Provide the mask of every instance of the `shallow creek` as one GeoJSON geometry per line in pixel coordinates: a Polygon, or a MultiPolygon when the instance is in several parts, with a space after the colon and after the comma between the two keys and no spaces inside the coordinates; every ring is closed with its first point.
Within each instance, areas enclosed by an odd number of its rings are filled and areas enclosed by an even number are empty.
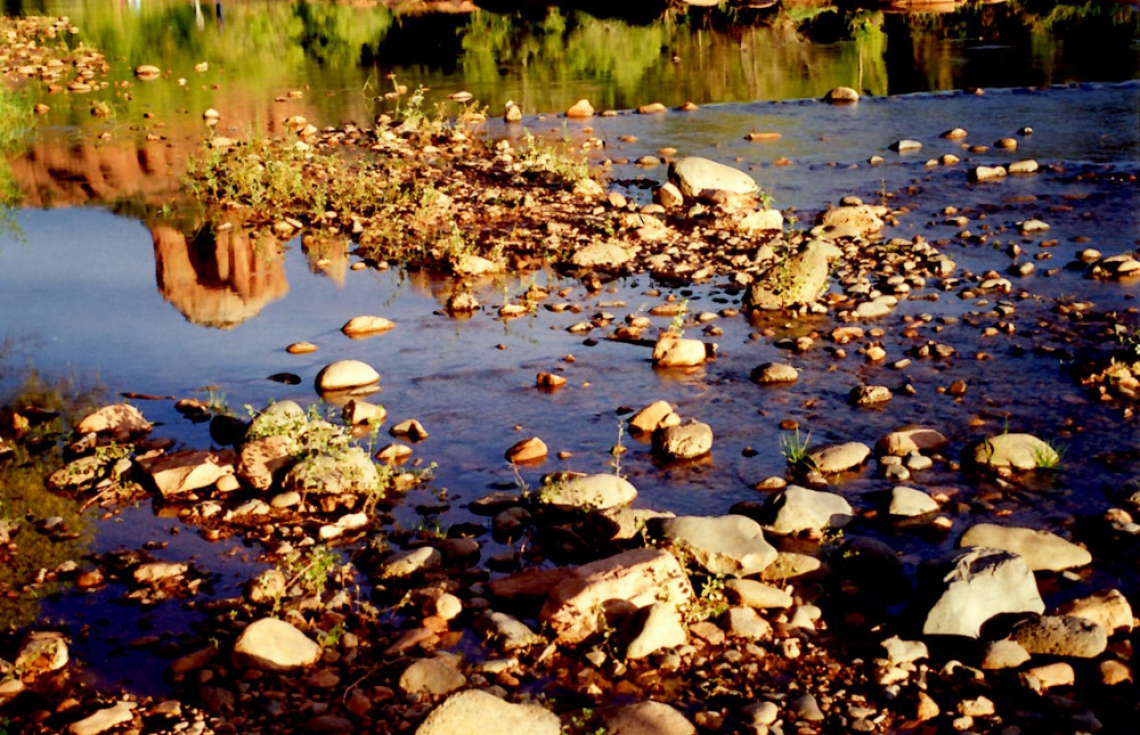
{"type": "MultiPolygon", "coordinates": [[[[203,398],[221,396],[236,413],[282,399],[314,403],[313,377],[323,365],[340,358],[362,359],[378,369],[389,422],[418,418],[432,435],[414,447],[416,459],[437,464],[432,482],[393,512],[403,528],[475,520],[464,505],[493,489],[514,488],[516,479],[502,452],[521,437],[540,436],[552,449],[544,464],[521,469],[521,479],[530,486],[553,470],[608,471],[625,411],[662,399],[714,428],[712,457],[694,464],[661,465],[646,446],[626,435],[619,468],[641,492],[636,505],[683,513],[721,514],[738,501],[764,499],[751,485],[784,471],[778,424],[794,418],[814,445],[853,439],[871,444],[884,433],[912,421],[937,427],[951,439],[950,459],[970,440],[1003,429],[1031,432],[1067,447],[1060,471],[1036,478],[994,503],[994,514],[1012,511],[1022,525],[1061,529],[1106,507],[1106,493],[1140,474],[1135,419],[1124,421],[1118,404],[1096,402],[1064,372],[1063,359],[1039,347],[1064,348],[1061,329],[1047,330],[1056,300],[1093,302],[1135,329],[1137,284],[1096,283],[1065,267],[1084,246],[1110,255],[1135,249],[1139,237],[1140,83],[1126,82],[870,98],[845,109],[800,100],[706,105],[696,112],[594,119],[582,124],[528,116],[528,129],[582,139],[586,125],[610,144],[597,157],[633,160],[667,146],[747,168],[787,215],[793,207],[805,227],[819,210],[849,194],[910,209],[884,236],[926,237],[967,272],[1004,271],[1011,262],[1004,245],[1019,241],[1023,260],[1048,251],[1034,275],[1014,280],[1014,294],[966,299],[928,287],[884,319],[886,360],[872,365],[856,352],[837,360],[819,345],[802,355],[780,348],[778,340],[835,327],[830,317],[750,323],[742,316],[716,318],[718,358],[696,373],[654,371],[645,346],[605,340],[605,328],[584,337],[566,328],[605,311],[620,319],[661,303],[669,294],[688,299],[690,316],[739,306],[739,293],[724,282],[673,288],[644,276],[612,282],[596,295],[550,271],[485,283],[475,293],[485,307],[468,320],[452,320],[441,309],[454,284],[423,272],[350,270],[352,259],[322,263],[291,241],[278,259],[255,251],[247,241],[190,242],[169,234],[159,217],[118,214],[98,206],[17,211],[19,236],[0,239],[0,338],[6,339],[0,394],[15,391],[31,369],[120,392],[203,398]],[[954,361],[916,360],[903,371],[890,368],[915,341],[901,335],[900,318],[923,313],[935,318],[918,332],[958,350],[954,361]],[[532,279],[582,311],[557,313],[541,307],[532,315],[504,322],[494,314],[503,297],[524,291],[532,279]],[[1041,174],[967,185],[966,165],[1027,159],[1043,164],[1041,174]],[[1016,153],[967,154],[938,134],[957,125],[969,130],[969,143],[988,144],[1030,125],[1016,153]],[[849,390],[862,382],[915,388],[880,409],[855,408],[846,402],[849,390]],[[349,341],[338,328],[357,314],[378,314],[396,321],[396,330],[367,340],[349,341]],[[772,360],[788,361],[803,372],[790,387],[757,387],[748,377],[753,367],[772,360]],[[535,389],[536,372],[559,372],[570,382],[556,393],[535,389]],[[1019,236],[1013,223],[1036,217],[1052,225],[1046,234],[1019,236]],[[898,155],[886,147],[902,137],[924,142],[921,153],[898,155]],[[982,326],[1015,321],[1018,334],[982,337],[982,326]],[[926,161],[951,151],[964,157],[956,167],[926,167],[926,161]],[[318,353],[287,355],[284,346],[298,339],[314,342],[318,353]],[[949,204],[971,219],[966,228],[942,223],[949,204]],[[956,236],[988,225],[989,242],[975,245],[956,236]],[[781,133],[779,140],[749,143],[743,136],[752,129],[781,133]],[[968,390],[958,398],[939,392],[953,380],[965,380],[968,390]],[[283,371],[301,377],[294,387],[266,379],[283,371]],[[1001,299],[1014,304],[1015,317],[990,312],[1001,299]],[[414,507],[425,502],[441,510],[424,518],[414,507]],[[981,327],[961,320],[976,313],[981,327]]],[[[63,590],[42,601],[39,618],[91,627],[72,649],[96,678],[144,693],[161,693],[166,662],[155,650],[130,649],[127,642],[153,632],[163,638],[179,635],[204,614],[175,600],[147,609],[116,600],[123,591],[112,586],[92,594],[63,590]]],[[[169,541],[155,557],[185,560],[211,575],[209,595],[229,596],[259,571],[258,550],[234,541],[212,543],[145,503],[93,524],[89,553],[169,541]]],[[[880,522],[858,521],[847,532],[886,537],[912,563],[950,547],[961,526],[941,537],[880,522]]],[[[187,422],[168,399],[134,401],[162,435],[190,448],[210,446],[208,426],[187,422]]],[[[1098,559],[1087,575],[1136,595],[1136,565],[1080,536],[1098,559]]],[[[949,488],[968,500],[987,488],[938,462],[909,483],[920,488],[949,488]]],[[[645,182],[665,180],[666,168],[615,164],[606,171],[615,188],[647,201],[645,182]]],[[[895,484],[879,476],[873,464],[836,485],[859,508],[895,484]]],[[[1067,595],[1063,586],[1046,595],[1050,606],[1067,595]]],[[[493,122],[489,136],[509,132],[493,122]]],[[[686,326],[697,337],[704,324],[686,326]]]]}

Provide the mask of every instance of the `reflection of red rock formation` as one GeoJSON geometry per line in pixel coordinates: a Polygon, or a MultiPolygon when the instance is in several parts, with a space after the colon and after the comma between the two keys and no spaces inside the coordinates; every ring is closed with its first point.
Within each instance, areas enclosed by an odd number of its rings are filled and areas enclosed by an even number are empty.
{"type": "Polygon", "coordinates": [[[24,197],[23,202],[26,206],[43,207],[70,206],[108,202],[127,197],[139,196],[152,201],[165,199],[176,191],[189,154],[188,149],[157,144],[143,145],[96,145],[88,143],[68,144],[59,140],[45,140],[33,144],[26,153],[11,162],[11,169],[24,197]]]}
{"type": "Polygon", "coordinates": [[[191,240],[179,230],[167,225],[156,225],[151,228],[155,252],[157,285],[161,294],[193,323],[220,328],[230,328],[258,314],[266,304],[286,295],[288,288],[278,241],[268,235],[254,242],[246,232],[235,227],[216,233],[205,229],[191,240]]]}

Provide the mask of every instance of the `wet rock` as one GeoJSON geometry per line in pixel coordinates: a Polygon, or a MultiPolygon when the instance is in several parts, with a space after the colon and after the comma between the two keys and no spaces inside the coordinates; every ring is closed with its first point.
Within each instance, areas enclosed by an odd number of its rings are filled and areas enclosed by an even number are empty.
{"type": "Polygon", "coordinates": [[[415,419],[407,419],[396,424],[390,428],[389,433],[392,437],[405,438],[414,442],[422,441],[430,436],[428,432],[421,422],[415,419]]]}
{"type": "Polygon", "coordinates": [[[101,709],[87,717],[71,724],[68,728],[69,735],[98,735],[110,729],[126,723],[132,721],[137,703],[123,701],[106,708],[101,709]]]}
{"type": "Polygon", "coordinates": [[[566,111],[566,117],[579,119],[593,117],[595,110],[587,99],[580,99],[566,111]]]}
{"type": "Polygon", "coordinates": [[[62,634],[54,631],[41,631],[32,633],[22,640],[13,668],[22,673],[23,678],[34,678],[44,674],[63,669],[69,663],[69,651],[66,639],[62,634]]]}
{"type": "Polygon", "coordinates": [[[620,266],[630,261],[632,256],[629,248],[613,240],[605,242],[597,242],[591,243],[576,251],[571,257],[571,263],[576,266],[584,268],[612,268],[620,266]]]}
{"type": "Polygon", "coordinates": [[[469,253],[465,253],[452,260],[452,270],[461,277],[477,277],[497,273],[503,270],[503,265],[483,257],[469,253]]]}
{"type": "Polygon", "coordinates": [[[637,109],[638,114],[659,114],[668,111],[664,104],[657,102],[641,105],[637,109]]]}
{"type": "Polygon", "coordinates": [[[779,534],[793,534],[803,531],[842,527],[852,519],[854,511],[846,499],[834,493],[812,490],[796,485],[791,485],[769,499],[765,507],[768,529],[779,534]]]}
{"type": "Polygon", "coordinates": [[[137,584],[155,584],[180,577],[188,571],[188,565],[183,563],[155,562],[149,562],[141,565],[133,571],[133,577],[137,584]]]}
{"type": "Polygon", "coordinates": [[[751,378],[754,382],[761,384],[772,384],[791,383],[798,380],[799,372],[796,368],[786,364],[769,362],[759,366],[752,371],[751,378]]]}
{"type": "Polygon", "coordinates": [[[522,121],[522,112],[520,107],[512,101],[508,101],[505,105],[504,112],[504,121],[510,123],[522,121]]]}
{"type": "Polygon", "coordinates": [[[475,625],[476,630],[487,640],[497,645],[500,649],[508,652],[529,647],[543,640],[526,625],[515,617],[502,612],[488,611],[476,620],[475,625]]]}
{"type": "Polygon", "coordinates": [[[165,455],[160,455],[151,459],[139,459],[138,463],[151,478],[160,492],[165,497],[175,497],[215,484],[220,477],[234,472],[233,461],[233,453],[228,450],[220,452],[213,452],[201,450],[183,450],[165,455]]]}
{"type": "Polygon", "coordinates": [[[383,317],[368,315],[362,315],[351,319],[341,327],[341,332],[353,339],[358,339],[372,336],[386,332],[394,328],[395,324],[391,321],[383,317]]]}
{"type": "Polygon", "coordinates": [[[1039,466],[1051,466],[1057,463],[1060,458],[1056,451],[1041,439],[1026,433],[1005,433],[989,437],[972,445],[967,451],[966,457],[975,465],[993,468],[1012,468],[1018,470],[1031,470],[1039,466]]]}
{"type": "Polygon", "coordinates": [[[442,560],[442,555],[437,549],[427,546],[417,548],[395,553],[383,562],[377,572],[382,579],[405,578],[412,576],[424,570],[435,568],[439,566],[442,560]]]}
{"type": "Polygon", "coordinates": [[[746,606],[729,608],[725,613],[722,625],[726,632],[730,636],[752,640],[765,640],[771,638],[773,633],[771,624],[759,615],[753,607],[746,606]]]}
{"type": "Polygon", "coordinates": [[[707,358],[707,348],[701,340],[682,338],[672,333],[665,333],[660,337],[655,345],[652,358],[655,367],[665,368],[684,367],[694,367],[704,364],[707,358]]]}
{"type": "Polygon", "coordinates": [[[977,166],[969,171],[968,176],[969,180],[975,182],[994,180],[1004,178],[1007,174],[1006,169],[1000,166],[977,166]]]}
{"type": "Polygon", "coordinates": [[[379,382],[380,376],[372,367],[358,360],[338,360],[324,367],[318,374],[315,381],[316,390],[320,393],[347,390],[371,386],[379,382]]]}
{"type": "Polygon", "coordinates": [[[886,207],[869,205],[848,205],[837,207],[820,213],[817,218],[817,225],[837,237],[867,237],[881,230],[885,224],[882,218],[888,211],[886,207]]]}
{"type": "Polygon", "coordinates": [[[382,424],[387,416],[387,411],[383,406],[365,401],[353,399],[347,402],[342,411],[342,419],[348,426],[359,426],[367,424],[378,425],[382,424]]]}
{"type": "Polygon", "coordinates": [[[921,150],[923,146],[921,142],[913,139],[901,139],[893,143],[888,147],[892,150],[900,153],[913,152],[921,150]]]}
{"type": "Polygon", "coordinates": [[[235,663],[241,666],[270,671],[288,671],[308,666],[316,662],[321,654],[321,647],[292,625],[282,620],[274,618],[263,618],[247,626],[234,645],[233,652],[235,663]]]}
{"type": "Polygon", "coordinates": [[[946,131],[940,134],[940,138],[951,140],[959,140],[968,136],[967,130],[958,127],[946,131]]]}
{"type": "Polygon", "coordinates": [[[653,701],[645,701],[619,707],[605,714],[603,718],[607,735],[696,735],[697,730],[678,710],[667,704],[653,701]]]}
{"type": "Polygon", "coordinates": [[[651,433],[658,429],[668,425],[677,425],[680,421],[680,417],[675,414],[671,405],[667,401],[659,400],[639,411],[629,421],[631,430],[643,433],[651,433]]]}
{"type": "Polygon", "coordinates": [[[1016,223],[1018,230],[1023,234],[1028,234],[1046,231],[1050,229],[1050,225],[1038,219],[1029,219],[1031,220],[1020,221],[1016,223]]]}
{"type": "Polygon", "coordinates": [[[939,432],[932,428],[917,426],[910,426],[884,435],[876,444],[876,450],[879,454],[904,457],[916,452],[939,451],[947,446],[948,440],[939,432]]]}
{"type": "Polygon", "coordinates": [[[495,731],[517,735],[559,735],[561,731],[561,722],[558,716],[535,704],[511,704],[485,691],[471,689],[454,694],[432,711],[416,731],[416,735],[469,735],[475,723],[493,723],[495,731]]]}
{"type": "Polygon", "coordinates": [[[840,86],[832,89],[827,92],[824,97],[824,101],[833,104],[848,104],[857,102],[859,99],[859,93],[852,88],[840,86]]]}
{"type": "Polygon", "coordinates": [[[1059,571],[1092,563],[1092,556],[1088,551],[1047,531],[983,523],[972,526],[957,540],[960,548],[977,547],[986,547],[1006,550],[1022,557],[1032,571],[1042,570],[1059,571]]]}
{"type": "Polygon", "coordinates": [[[870,447],[860,442],[847,442],[825,446],[807,455],[815,468],[824,473],[834,473],[848,471],[862,465],[870,455],[871,451],[870,447]]]}
{"type": "Polygon", "coordinates": [[[936,600],[924,617],[923,633],[927,635],[955,635],[977,638],[983,623],[1000,613],[1043,612],[1044,606],[1032,572],[1022,558],[1008,552],[994,549],[974,548],[954,555],[936,567],[936,578],[932,580],[936,600]]]}
{"type": "Polygon", "coordinates": [[[987,643],[980,666],[985,670],[995,670],[1019,667],[1030,660],[1030,655],[1018,642],[1008,639],[1001,639],[987,643]]]}
{"type": "Polygon", "coordinates": [[[895,517],[914,517],[937,511],[940,507],[936,501],[923,491],[903,486],[896,486],[892,490],[888,514],[895,517]]]}
{"type": "Polygon", "coordinates": [[[467,681],[466,677],[448,662],[437,658],[417,660],[405,669],[399,679],[398,686],[404,693],[436,696],[448,694],[464,686],[467,681]]]}
{"type": "Polygon", "coordinates": [[[276,474],[291,466],[299,449],[297,442],[291,436],[279,435],[252,440],[242,446],[236,471],[238,476],[249,485],[260,491],[268,491],[273,485],[276,474]]]}
{"type": "MultiPolygon", "coordinates": [[[[860,303],[850,314],[854,319],[876,319],[889,315],[898,303],[897,298],[891,295],[884,295],[874,299],[860,303]]],[[[871,352],[869,348],[867,356],[871,357],[871,352]]],[[[881,355],[880,357],[875,359],[882,359],[881,355]]]]}
{"type": "Polygon", "coordinates": [[[505,459],[514,464],[524,464],[540,462],[548,456],[548,447],[538,436],[518,441],[505,451],[505,459]]]}
{"type": "Polygon", "coordinates": [[[693,459],[708,454],[711,450],[714,436],[711,427],[694,419],[685,424],[670,426],[657,430],[653,435],[654,451],[663,457],[680,460],[693,459]]]}
{"type": "Polygon", "coordinates": [[[627,648],[626,659],[642,659],[661,649],[679,646],[688,642],[688,634],[682,625],[677,609],[673,606],[662,603],[654,603],[646,608],[641,614],[644,619],[641,623],[639,631],[627,648]]]}
{"type": "Polygon", "coordinates": [[[857,406],[867,406],[883,404],[890,400],[892,396],[890,389],[886,386],[878,385],[864,385],[853,388],[850,392],[848,398],[849,402],[857,406]]]}
{"type": "Polygon", "coordinates": [[[137,408],[128,404],[117,404],[103,407],[85,416],[76,427],[76,432],[81,435],[90,433],[109,434],[115,441],[123,442],[135,437],[147,434],[152,429],[152,424],[145,419],[137,408]]]}
{"type": "Polygon", "coordinates": [[[687,575],[673,556],[661,550],[644,548],[622,553],[575,568],[571,576],[557,584],[549,595],[540,613],[540,620],[550,626],[560,642],[570,644],[579,642],[598,630],[599,615],[612,600],[638,607],[664,600],[669,604],[682,605],[693,598],[693,591],[687,575]]]}
{"type": "Polygon", "coordinates": [[[365,450],[352,446],[334,455],[319,455],[307,457],[296,463],[286,474],[283,483],[285,489],[305,493],[327,494],[334,495],[371,492],[379,486],[380,480],[378,470],[365,450]]]}
{"type": "Polygon", "coordinates": [[[1118,280],[1128,278],[1133,278],[1140,275],[1140,261],[1130,254],[1126,253],[1103,258],[1093,263],[1089,268],[1089,275],[1094,278],[1105,280],[1118,280]]]}
{"type": "Polygon", "coordinates": [[[1038,163],[1034,160],[1024,160],[1011,163],[1008,167],[1008,174],[1028,174],[1035,173],[1038,169],[1038,163]]]}
{"type": "Polygon", "coordinates": [[[759,193],[759,188],[754,179],[744,171],[705,158],[695,157],[684,157],[672,163],[669,168],[668,179],[677,185],[684,196],[694,198],[698,197],[706,190],[726,191],[734,194],[751,195],[759,193]]]}
{"type": "Polygon", "coordinates": [[[1130,632],[1133,628],[1133,611],[1128,601],[1120,591],[1113,589],[1098,592],[1091,595],[1073,600],[1062,605],[1057,610],[1057,614],[1077,617],[1089,620],[1101,626],[1111,635],[1120,631],[1130,632]]]}
{"type": "Polygon", "coordinates": [[[1065,615],[1042,615],[1032,617],[1017,624],[1011,634],[1011,638],[1031,654],[1036,654],[1082,658],[1093,658],[1104,652],[1107,646],[1107,633],[1103,627],[1087,619],[1065,615]]]}
{"type": "Polygon", "coordinates": [[[461,292],[451,295],[447,301],[446,308],[447,312],[452,315],[465,315],[470,314],[479,308],[479,301],[472,295],[465,292],[461,292]]]}
{"type": "Polygon", "coordinates": [[[826,288],[829,278],[829,269],[826,246],[817,241],[812,241],[802,250],[773,265],[759,280],[750,285],[743,300],[743,307],[748,310],[775,310],[813,303],[826,288]]]}
{"type": "Polygon", "coordinates": [[[739,515],[719,516],[686,516],[650,521],[650,530],[683,553],[692,557],[693,561],[714,575],[730,575],[742,577],[761,572],[777,558],[777,551],[765,540],[762,527],[752,519],[739,515]]]}
{"type": "Polygon", "coordinates": [[[746,579],[727,579],[725,583],[725,590],[730,599],[747,606],[759,609],[782,608],[789,608],[793,602],[792,596],[786,591],[780,588],[754,580],[746,579]]]}
{"type": "Polygon", "coordinates": [[[612,474],[592,474],[553,479],[544,482],[538,493],[538,501],[544,504],[576,509],[591,509],[602,510],[627,505],[637,497],[637,490],[629,481],[612,474]]]}

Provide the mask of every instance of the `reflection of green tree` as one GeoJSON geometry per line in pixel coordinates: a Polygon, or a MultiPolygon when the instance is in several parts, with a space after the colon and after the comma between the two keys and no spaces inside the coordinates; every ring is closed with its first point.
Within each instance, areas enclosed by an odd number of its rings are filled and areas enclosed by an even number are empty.
{"type": "MultiPolygon", "coordinates": [[[[23,408],[30,406],[60,411],[60,417],[30,429],[21,441],[5,437],[15,451],[14,456],[0,461],[0,520],[8,520],[22,527],[14,539],[19,549],[5,558],[0,565],[0,592],[19,591],[15,597],[0,594],[0,625],[22,627],[35,623],[41,598],[55,592],[58,585],[51,581],[31,591],[21,589],[35,579],[41,569],[52,571],[68,560],[79,561],[91,543],[91,531],[88,520],[79,514],[79,502],[53,494],[44,486],[47,476],[62,464],[59,446],[54,444],[45,452],[29,453],[26,442],[62,432],[69,419],[73,420],[83,408],[90,407],[101,393],[101,389],[78,390],[70,380],[47,384],[33,372],[20,390],[6,405],[23,408]],[[32,523],[56,516],[62,518],[70,530],[79,534],[77,539],[56,541],[33,529],[32,523]]],[[[6,360],[6,355],[0,354],[0,360],[6,360]]]]}

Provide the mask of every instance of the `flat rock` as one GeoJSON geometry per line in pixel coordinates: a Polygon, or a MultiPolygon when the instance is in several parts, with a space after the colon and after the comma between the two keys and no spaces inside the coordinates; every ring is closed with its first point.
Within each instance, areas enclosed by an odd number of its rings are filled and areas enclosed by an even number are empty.
{"type": "Polygon", "coordinates": [[[754,369],[751,374],[751,379],[758,384],[784,384],[796,382],[799,376],[799,371],[792,366],[784,363],[769,362],[761,365],[754,369]]]}
{"type": "Polygon", "coordinates": [[[1018,470],[1031,470],[1041,465],[1055,464],[1059,459],[1057,452],[1044,441],[1030,434],[1024,433],[1005,433],[989,437],[973,445],[967,452],[967,456],[975,465],[996,468],[1010,468],[1018,470]]]}
{"type": "Polygon", "coordinates": [[[1059,571],[1092,563],[1092,556],[1087,550],[1047,531],[984,523],[971,526],[957,541],[960,548],[983,547],[1002,549],[1021,556],[1033,571],[1059,571]]]}
{"type": "Polygon", "coordinates": [[[756,521],[741,515],[719,516],[680,516],[675,518],[650,521],[650,527],[653,532],[669,542],[683,553],[691,555],[694,561],[714,575],[730,575],[742,577],[761,572],[777,558],[777,551],[764,538],[763,529],[756,521]]]}
{"type": "Polygon", "coordinates": [[[117,726],[131,721],[134,717],[134,710],[138,705],[133,702],[118,702],[112,706],[99,710],[87,717],[71,724],[68,728],[69,735],[97,735],[117,726]]]}
{"type": "Polygon", "coordinates": [[[316,390],[320,393],[342,391],[371,386],[379,382],[380,376],[375,369],[363,362],[356,360],[338,360],[324,367],[318,374],[315,380],[316,390]]]}
{"type": "Polygon", "coordinates": [[[667,704],[653,701],[645,701],[618,707],[603,716],[607,735],[696,735],[697,729],[678,710],[667,704]]]}
{"type": "Polygon", "coordinates": [[[1107,633],[1103,627],[1087,619],[1068,615],[1038,615],[1016,624],[1010,637],[1031,654],[1035,654],[1081,658],[1093,658],[1101,654],[1107,648],[1107,633]]]}
{"type": "Polygon", "coordinates": [[[637,497],[637,490],[629,481],[612,474],[596,474],[575,476],[542,484],[537,496],[540,503],[568,508],[601,510],[628,505],[637,497]]]}
{"type": "Polygon", "coordinates": [[[852,519],[854,512],[848,501],[838,494],[822,491],[811,490],[797,485],[791,485],[770,498],[766,504],[767,527],[774,532],[780,534],[792,534],[809,530],[822,530],[826,528],[839,528],[845,525],[852,519]]]}
{"type": "Polygon", "coordinates": [[[128,404],[116,404],[102,407],[84,417],[76,427],[76,432],[81,435],[89,433],[108,434],[116,441],[126,441],[133,436],[145,435],[151,430],[152,424],[146,420],[137,408],[128,404]]]}
{"type": "Polygon", "coordinates": [[[788,592],[778,587],[754,580],[746,579],[727,579],[725,583],[725,590],[730,599],[753,608],[762,609],[769,609],[773,608],[782,609],[790,607],[793,603],[793,598],[788,592]]]}
{"type": "Polygon", "coordinates": [[[626,653],[626,659],[642,659],[661,649],[679,646],[688,642],[688,634],[681,622],[679,613],[675,607],[662,603],[654,603],[646,608],[642,614],[643,618],[639,631],[629,644],[626,653]]]}
{"type": "Polygon", "coordinates": [[[395,553],[383,562],[379,570],[379,576],[385,579],[409,577],[424,570],[438,567],[442,560],[442,555],[438,550],[429,546],[423,546],[417,548],[395,553]]]}
{"type": "Polygon", "coordinates": [[[687,423],[658,429],[653,435],[653,442],[654,450],[660,455],[667,458],[680,460],[693,459],[706,455],[711,451],[714,437],[711,427],[694,419],[687,423]]]}
{"type": "Polygon", "coordinates": [[[733,167],[700,157],[684,157],[670,164],[667,178],[676,185],[686,197],[699,197],[705,190],[717,190],[743,195],[750,195],[759,193],[759,187],[750,174],[733,167]]]}
{"type": "Polygon", "coordinates": [[[161,455],[151,459],[139,459],[139,464],[150,476],[161,493],[165,497],[176,497],[214,484],[221,476],[234,473],[233,460],[233,453],[229,451],[215,452],[203,450],[181,450],[173,453],[161,455]]]}
{"type": "Polygon", "coordinates": [[[625,552],[575,568],[570,576],[557,584],[546,599],[539,616],[540,620],[549,625],[562,643],[575,644],[599,630],[599,615],[612,600],[640,608],[662,600],[674,605],[685,604],[694,597],[688,576],[673,555],[658,549],[643,548],[625,552]]]}
{"type": "Polygon", "coordinates": [[[233,651],[235,662],[245,667],[273,671],[289,671],[313,664],[321,657],[321,647],[292,625],[276,618],[264,618],[248,625],[235,643],[233,651]]]}
{"type": "Polygon", "coordinates": [[[870,447],[860,442],[846,442],[827,446],[808,454],[809,458],[820,472],[833,473],[848,471],[862,465],[870,455],[871,451],[870,447]]]}
{"type": "Polygon", "coordinates": [[[575,251],[571,258],[571,263],[576,266],[584,268],[592,268],[599,267],[603,268],[620,266],[630,261],[632,256],[629,248],[615,241],[591,243],[575,251]]]}
{"type": "Polygon", "coordinates": [[[876,444],[876,451],[881,455],[898,456],[902,457],[917,452],[939,451],[947,446],[949,442],[946,437],[936,430],[928,427],[918,426],[909,426],[889,433],[880,438],[876,444]]]}
{"type": "Polygon", "coordinates": [[[892,489],[890,502],[888,510],[888,515],[896,517],[916,517],[937,511],[940,507],[932,497],[923,491],[903,486],[897,486],[892,489]]]}
{"type": "Polygon", "coordinates": [[[1091,595],[1073,600],[1062,605],[1057,610],[1057,614],[1084,618],[1100,625],[1111,635],[1119,631],[1130,632],[1133,628],[1133,611],[1127,599],[1119,590],[1110,589],[1098,592],[1091,595]]]}
{"type": "Polygon", "coordinates": [[[941,570],[934,582],[935,602],[924,617],[923,633],[929,635],[956,635],[974,638],[978,637],[982,625],[991,618],[1001,613],[1044,612],[1044,606],[1032,572],[1023,559],[1006,551],[994,549],[974,548],[956,554],[940,564],[941,570]]]}
{"type": "Polygon", "coordinates": [[[448,662],[435,658],[417,660],[407,667],[401,675],[398,684],[400,690],[407,694],[416,694],[434,696],[448,694],[464,686],[467,681],[466,677],[448,662]]]}
{"type": "Polygon", "coordinates": [[[478,723],[487,724],[492,723],[495,731],[512,735],[560,735],[562,727],[558,716],[536,704],[512,704],[482,690],[467,690],[452,695],[440,705],[431,711],[416,731],[416,735],[468,735],[479,728],[478,723]]]}
{"type": "Polygon", "coordinates": [[[342,333],[351,338],[358,339],[377,335],[389,331],[395,327],[395,323],[383,317],[368,315],[363,315],[352,318],[341,327],[342,333]]]}
{"type": "Polygon", "coordinates": [[[702,340],[682,338],[670,333],[665,333],[659,338],[655,345],[652,357],[654,366],[662,368],[685,367],[695,367],[703,364],[707,359],[707,348],[702,340]]]}

